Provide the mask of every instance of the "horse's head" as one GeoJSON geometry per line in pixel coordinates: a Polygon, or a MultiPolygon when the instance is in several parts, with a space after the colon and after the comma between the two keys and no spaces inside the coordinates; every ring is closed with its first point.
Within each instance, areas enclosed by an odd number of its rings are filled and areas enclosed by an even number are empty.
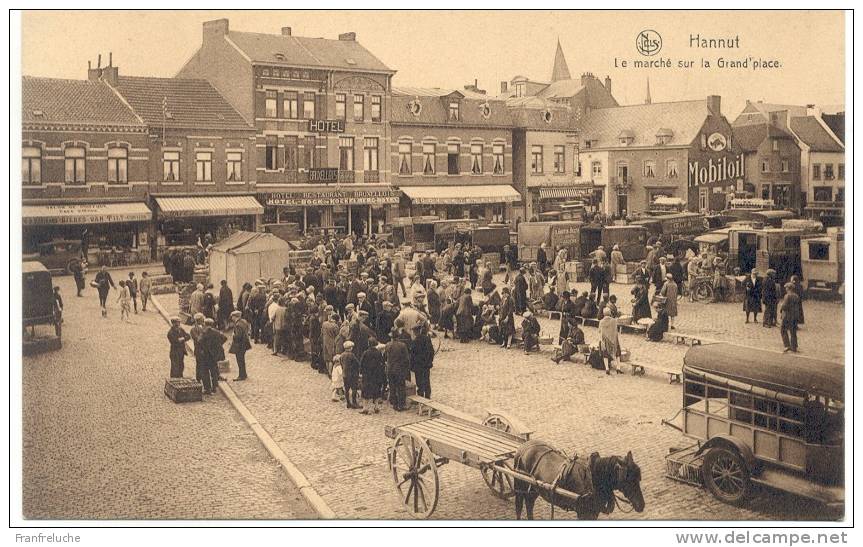
{"type": "Polygon", "coordinates": [[[625,458],[617,458],[616,469],[616,478],[614,484],[614,490],[620,491],[636,512],[643,512],[645,505],[643,495],[640,487],[641,475],[640,467],[635,463],[631,451],[629,451],[625,458]]]}

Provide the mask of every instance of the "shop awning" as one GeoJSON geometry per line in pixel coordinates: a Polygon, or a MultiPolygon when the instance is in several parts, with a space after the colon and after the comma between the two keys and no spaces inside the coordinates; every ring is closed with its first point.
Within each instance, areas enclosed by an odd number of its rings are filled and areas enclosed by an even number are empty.
{"type": "Polygon", "coordinates": [[[594,188],[593,186],[585,187],[574,187],[543,187],[539,189],[539,195],[541,200],[550,199],[562,199],[583,198],[592,196],[594,188]]]}
{"type": "Polygon", "coordinates": [[[204,197],[157,197],[156,200],[162,217],[209,216],[237,216],[262,214],[264,210],[263,206],[252,196],[208,196],[204,197]]]}
{"type": "Polygon", "coordinates": [[[140,202],[126,203],[71,204],[55,205],[24,205],[22,209],[23,225],[63,225],[143,222],[151,220],[152,213],[145,203],[140,202]]]}
{"type": "Polygon", "coordinates": [[[521,200],[519,192],[509,185],[472,185],[468,186],[434,186],[412,187],[402,187],[401,191],[410,198],[414,204],[472,204],[517,202],[521,200]]]}

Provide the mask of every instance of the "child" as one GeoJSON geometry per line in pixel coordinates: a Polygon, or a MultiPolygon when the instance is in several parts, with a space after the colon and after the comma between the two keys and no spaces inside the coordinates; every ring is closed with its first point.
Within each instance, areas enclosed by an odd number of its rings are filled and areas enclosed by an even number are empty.
{"type": "Polygon", "coordinates": [[[338,402],[344,399],[344,387],[341,360],[343,353],[338,353],[333,359],[333,365],[331,375],[331,382],[332,394],[331,401],[338,402]]]}
{"type": "Polygon", "coordinates": [[[121,280],[119,283],[119,291],[118,302],[120,303],[121,311],[121,320],[123,321],[130,322],[131,304],[131,298],[127,282],[121,280]]]}
{"type": "Polygon", "coordinates": [[[344,351],[340,358],[340,364],[342,372],[344,395],[347,409],[352,409],[361,408],[357,403],[357,396],[359,380],[360,365],[359,361],[353,352],[354,342],[349,340],[344,343],[344,351]]]}

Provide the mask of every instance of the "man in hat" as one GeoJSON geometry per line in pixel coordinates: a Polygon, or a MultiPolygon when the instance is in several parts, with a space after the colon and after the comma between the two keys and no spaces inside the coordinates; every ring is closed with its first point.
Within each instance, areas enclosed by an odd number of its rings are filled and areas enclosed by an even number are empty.
{"type": "Polygon", "coordinates": [[[354,344],[354,354],[359,359],[368,347],[368,342],[369,338],[375,338],[375,333],[367,324],[370,315],[364,310],[360,310],[357,314],[356,318],[352,323],[349,338],[354,344]]]}
{"type": "Polygon", "coordinates": [[[374,307],[367,297],[367,292],[361,292],[357,294],[357,300],[356,309],[359,311],[365,311],[369,318],[373,319],[375,314],[374,311],[374,307]]]}
{"type": "Polygon", "coordinates": [[[286,298],[283,297],[274,301],[271,305],[272,320],[271,321],[273,333],[272,355],[277,355],[284,351],[285,343],[288,333],[286,298]]]}
{"type": "Polygon", "coordinates": [[[410,356],[408,348],[409,337],[395,328],[391,334],[391,340],[386,346],[384,353],[386,364],[386,371],[390,394],[390,402],[395,411],[407,410],[406,403],[405,382],[410,372],[410,356]]]}
{"type": "Polygon", "coordinates": [[[523,316],[522,327],[523,335],[522,333],[525,354],[529,354],[532,349],[539,349],[539,342],[540,326],[537,320],[529,310],[524,312],[523,316]]]}
{"type": "Polygon", "coordinates": [[[545,275],[547,271],[549,266],[549,262],[547,253],[546,248],[546,243],[542,242],[539,249],[537,253],[537,265],[541,273],[545,275]]]}
{"type": "Polygon", "coordinates": [[[170,357],[170,378],[183,378],[184,360],[186,349],[185,343],[191,338],[181,326],[179,317],[174,316],[170,318],[171,326],[167,334],[170,346],[169,359],[170,357]]]}
{"type": "Polygon", "coordinates": [[[800,301],[793,283],[786,283],[784,286],[786,293],[779,306],[779,310],[781,323],[781,335],[784,347],[784,352],[798,353],[797,333],[799,320],[800,301]]]}
{"type": "Polygon", "coordinates": [[[612,269],[613,274],[617,274],[618,266],[625,266],[626,262],[618,244],[614,244],[610,257],[610,261],[612,269]]]}
{"type": "Polygon", "coordinates": [[[777,312],[777,307],[779,299],[779,288],[775,280],[776,274],[775,269],[767,269],[765,278],[762,282],[761,296],[764,307],[764,312],[762,324],[763,327],[771,328],[776,326],[777,312]]]}
{"type": "Polygon", "coordinates": [[[605,251],[604,246],[600,245],[599,245],[593,254],[595,258],[599,260],[601,262],[605,262],[607,259],[607,255],[605,251]]]}
{"type": "Polygon", "coordinates": [[[203,360],[204,370],[203,375],[204,393],[209,394],[214,393],[217,389],[219,378],[218,362],[225,359],[224,349],[223,345],[227,341],[227,337],[225,336],[215,328],[215,322],[211,317],[204,320],[205,329],[199,342],[201,346],[201,355],[203,360]]]}
{"type": "Polygon", "coordinates": [[[225,330],[228,324],[229,319],[234,309],[234,303],[233,294],[226,280],[220,280],[220,289],[218,298],[217,325],[220,330],[225,330]]]}
{"type": "Polygon", "coordinates": [[[653,270],[652,277],[652,281],[655,287],[655,293],[658,293],[661,289],[665,282],[669,273],[667,264],[667,260],[665,256],[661,256],[659,259],[659,263],[653,270]]]}
{"type": "Polygon", "coordinates": [[[249,323],[242,318],[242,312],[236,310],[231,313],[230,318],[233,323],[233,331],[232,342],[228,352],[235,355],[238,368],[238,378],[247,379],[245,356],[246,352],[252,347],[249,337],[249,323]]]}
{"type": "Polygon", "coordinates": [[[427,398],[431,398],[430,371],[433,366],[434,354],[435,354],[433,345],[427,329],[420,327],[418,332],[410,348],[411,368],[414,374],[415,383],[417,388],[417,395],[427,398]]]}
{"type": "Polygon", "coordinates": [[[190,296],[189,302],[190,304],[190,314],[194,316],[195,314],[199,313],[203,313],[204,303],[204,288],[203,284],[196,284],[196,288],[190,296]]]}
{"type": "Polygon", "coordinates": [[[355,343],[349,340],[344,343],[344,351],[339,358],[342,369],[343,386],[346,405],[347,409],[361,408],[357,403],[357,393],[359,386],[360,365],[359,361],[354,353],[355,343]]]}
{"type": "Polygon", "coordinates": [[[369,343],[369,347],[363,354],[360,361],[360,366],[362,382],[361,391],[362,391],[363,407],[362,414],[379,413],[379,404],[382,404],[382,397],[383,387],[386,380],[386,372],[383,352],[386,348],[386,344],[373,344],[374,340],[370,338],[369,343]]]}
{"type": "Polygon", "coordinates": [[[684,277],[685,276],[683,267],[678,259],[672,255],[668,255],[667,260],[669,265],[668,270],[671,275],[673,280],[677,285],[678,291],[678,295],[682,294],[684,277]]]}
{"type": "Polygon", "coordinates": [[[633,278],[636,284],[642,284],[646,287],[648,286],[651,278],[651,274],[647,267],[647,263],[646,260],[641,260],[638,266],[633,273],[633,278]]]}

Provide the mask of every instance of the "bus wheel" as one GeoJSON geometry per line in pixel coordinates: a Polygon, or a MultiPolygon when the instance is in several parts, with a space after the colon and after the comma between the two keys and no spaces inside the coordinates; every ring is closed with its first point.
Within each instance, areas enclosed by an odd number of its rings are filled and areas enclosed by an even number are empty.
{"type": "Polygon", "coordinates": [[[731,505],[743,505],[751,495],[752,487],[750,472],[742,458],[735,450],[721,446],[717,446],[710,449],[704,457],[702,467],[702,475],[705,486],[718,500],[731,505]]]}

